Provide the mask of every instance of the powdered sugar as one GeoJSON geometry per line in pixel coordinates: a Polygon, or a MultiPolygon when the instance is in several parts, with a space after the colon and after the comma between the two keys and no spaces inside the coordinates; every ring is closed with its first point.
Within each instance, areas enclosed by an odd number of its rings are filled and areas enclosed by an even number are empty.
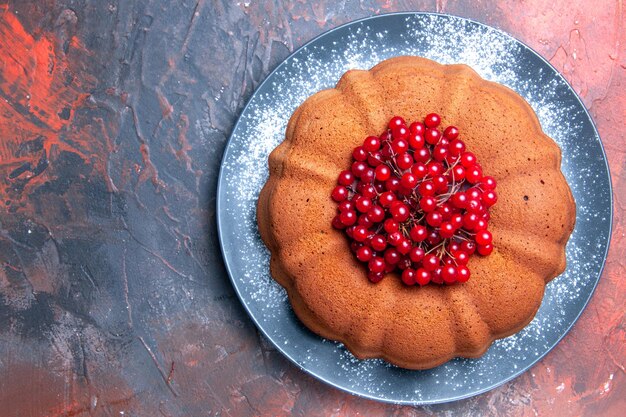
{"type": "Polygon", "coordinates": [[[233,282],[244,303],[261,329],[282,352],[304,369],[336,386],[357,394],[391,402],[422,403],[441,402],[476,394],[510,379],[531,365],[554,345],[573,323],[593,290],[603,263],[610,226],[610,198],[608,181],[599,140],[583,107],[560,76],[520,43],[496,30],[463,19],[440,15],[408,14],[386,16],[353,24],[332,32],[303,48],[279,67],[258,90],[241,116],[224,159],[219,198],[219,215],[222,244],[233,282]],[[321,89],[333,87],[344,72],[350,69],[368,69],[384,59],[398,55],[419,55],[444,63],[466,63],[485,78],[504,84],[521,94],[535,110],[545,132],[557,141],[563,151],[563,169],[577,201],[577,227],[567,247],[568,271],[547,286],[543,304],[532,323],[516,335],[499,341],[479,360],[457,359],[433,370],[416,372],[399,369],[379,360],[357,360],[341,345],[323,340],[306,330],[293,315],[284,291],[269,275],[269,253],[261,241],[256,224],[256,204],[259,193],[268,176],[267,156],[282,141],[289,116],[308,97],[321,89]]]}

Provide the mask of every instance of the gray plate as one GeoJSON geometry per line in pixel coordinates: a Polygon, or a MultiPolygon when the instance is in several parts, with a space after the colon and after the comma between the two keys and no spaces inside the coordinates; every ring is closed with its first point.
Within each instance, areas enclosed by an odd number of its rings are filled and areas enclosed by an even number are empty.
{"type": "Polygon", "coordinates": [[[357,395],[387,402],[410,404],[433,404],[461,399],[487,391],[521,374],[549,352],[572,327],[592,295],[602,271],[611,234],[612,196],[607,162],[600,139],[589,115],[573,90],[555,69],[530,48],[502,32],[469,20],[445,15],[405,13],[379,16],[357,21],[327,32],[300,48],[273,71],[252,96],[236,124],[224,155],[218,186],[218,225],[224,259],[233,284],[243,304],[262,333],[288,358],[306,372],[338,388],[357,395]],[[456,359],[432,370],[410,371],[391,366],[381,360],[357,360],[340,344],[322,339],[306,329],[292,313],[285,291],[269,276],[269,254],[259,237],[255,216],[258,195],[268,176],[267,156],[282,141],[289,116],[309,96],[322,89],[334,86],[343,73],[351,68],[368,69],[383,60],[398,55],[419,55],[444,63],[466,63],[486,78],[506,85],[521,94],[534,108],[546,133],[557,141],[563,151],[563,169],[577,202],[576,227],[567,247],[567,270],[547,286],[543,303],[534,320],[516,335],[495,342],[483,357],[476,360],[456,359]]]}

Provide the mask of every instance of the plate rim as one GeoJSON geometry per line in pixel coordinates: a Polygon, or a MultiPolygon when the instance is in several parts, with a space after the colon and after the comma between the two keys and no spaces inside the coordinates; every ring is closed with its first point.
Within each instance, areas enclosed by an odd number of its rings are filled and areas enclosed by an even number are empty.
{"type": "Polygon", "coordinates": [[[293,51],[286,57],[257,85],[238,115],[224,148],[223,154],[221,159],[216,191],[216,219],[219,244],[223,262],[230,281],[236,293],[240,303],[256,327],[271,344],[286,358],[299,369],[319,380],[341,391],[358,397],[390,404],[403,405],[422,405],[445,404],[456,402],[486,393],[520,376],[545,358],[561,341],[571,330],[587,307],[595,292],[604,271],[612,240],[614,216],[614,203],[612,177],[604,145],[593,118],[576,91],[562,73],[536,51],[524,42],[501,29],[469,18],[447,13],[418,11],[413,13],[407,11],[378,14],[352,20],[320,33],[293,51]],[[605,250],[601,266],[598,272],[598,276],[580,310],[562,334],[538,358],[528,365],[521,368],[507,377],[481,389],[447,399],[441,400],[394,400],[351,390],[332,381],[299,364],[293,357],[274,341],[261,325],[259,321],[252,313],[233,277],[233,272],[226,254],[222,221],[222,186],[225,179],[225,162],[230,154],[235,132],[247,110],[258,93],[271,78],[297,54],[322,38],[350,26],[377,19],[383,19],[392,16],[432,16],[457,19],[477,25],[495,31],[499,34],[509,38],[521,45],[553,70],[557,77],[561,79],[572,93],[579,105],[590,122],[593,132],[599,143],[608,179],[609,205],[609,224],[605,250]]]}

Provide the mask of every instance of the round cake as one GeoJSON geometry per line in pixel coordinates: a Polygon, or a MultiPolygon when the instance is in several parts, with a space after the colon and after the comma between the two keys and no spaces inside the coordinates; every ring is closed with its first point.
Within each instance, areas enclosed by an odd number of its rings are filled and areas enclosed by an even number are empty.
{"type": "Polygon", "coordinates": [[[259,197],[257,215],[260,234],[271,253],[270,267],[273,278],[286,289],[294,312],[307,327],[322,337],[341,342],[358,358],[382,358],[393,364],[410,369],[430,369],[455,357],[475,358],[482,355],[494,340],[518,332],[532,320],[542,301],[545,284],[565,270],[565,246],[575,224],[575,205],[571,192],[560,170],[561,154],[555,142],[543,133],[536,115],[522,97],[506,87],[483,79],[466,65],[442,65],[424,58],[403,56],[383,61],[368,71],[352,70],[344,74],[335,88],[318,92],[306,100],[293,114],[287,127],[285,140],[271,154],[269,160],[270,176],[259,197]],[[483,169],[498,181],[498,201],[489,211],[489,229],[493,237],[493,250],[489,256],[472,256],[467,265],[471,271],[471,280],[451,285],[406,286],[401,280],[386,276],[377,284],[367,279],[367,269],[354,255],[344,232],[333,227],[332,222],[337,213],[337,204],[331,197],[339,173],[350,168],[354,149],[367,137],[384,131],[392,117],[398,115],[408,120],[422,120],[429,113],[441,115],[441,124],[458,126],[464,142],[480,161],[483,169]]]}

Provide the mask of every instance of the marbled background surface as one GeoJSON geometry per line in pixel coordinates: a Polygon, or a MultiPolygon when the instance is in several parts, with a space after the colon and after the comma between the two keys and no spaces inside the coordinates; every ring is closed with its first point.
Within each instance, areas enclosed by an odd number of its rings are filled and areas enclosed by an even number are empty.
{"type": "Polygon", "coordinates": [[[565,0],[489,1],[232,1],[220,0],[154,1],[19,0],[0,3],[0,416],[112,416],[395,415],[404,416],[433,415],[599,415],[626,415],[626,231],[626,40],[624,4],[620,1],[574,2],[565,0]],[[260,337],[235,296],[222,262],[215,226],[215,193],[221,155],[238,114],[258,84],[289,53],[321,32],[357,18],[393,11],[437,11],[471,18],[504,30],[531,46],[562,72],[582,98],[597,124],[612,170],[615,199],[614,231],[609,257],[595,296],[575,327],[556,348],[526,374],[488,393],[451,404],[423,407],[385,405],[345,394],[318,382],[292,365],[260,337]]]}

